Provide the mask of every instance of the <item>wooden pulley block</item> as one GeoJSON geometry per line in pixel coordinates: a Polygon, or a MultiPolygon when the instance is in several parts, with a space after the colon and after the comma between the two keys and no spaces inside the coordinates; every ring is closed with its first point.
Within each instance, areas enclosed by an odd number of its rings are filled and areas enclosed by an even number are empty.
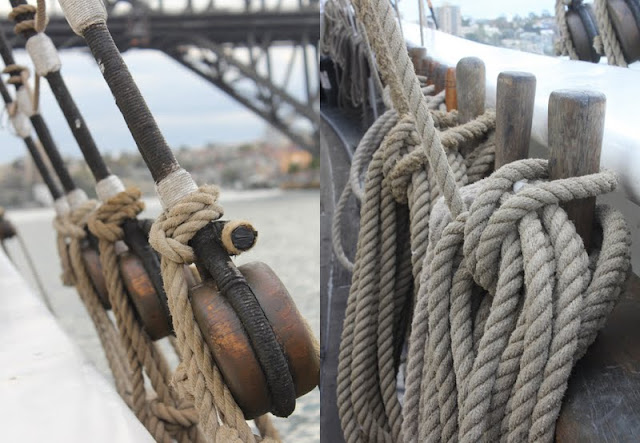
{"type": "Polygon", "coordinates": [[[16,231],[14,226],[8,219],[4,218],[0,218],[0,240],[4,240],[12,237],[16,235],[16,231]]]}
{"type": "Polygon", "coordinates": [[[577,3],[570,6],[567,15],[567,23],[572,40],[577,53],[580,60],[598,63],[601,55],[597,53],[594,46],[594,41],[599,35],[596,19],[591,4],[587,4],[577,3]]]}
{"type": "Polygon", "coordinates": [[[626,0],[626,3],[633,16],[636,23],[636,25],[640,30],[640,0],[626,0]]]}
{"type": "MultiPolygon", "coordinates": [[[[566,15],[566,20],[571,39],[576,50],[579,60],[591,62],[597,62],[600,57],[595,51],[593,44],[593,39],[595,36],[588,31],[581,14],[575,9],[569,9],[566,15]]],[[[593,32],[593,27],[588,28],[593,32]]],[[[579,6],[583,9],[583,4],[579,6]]]]}
{"type": "MultiPolygon", "coordinates": [[[[192,288],[190,294],[194,315],[212,355],[236,401],[243,411],[246,418],[250,419],[271,411],[272,400],[265,377],[241,322],[235,312],[225,298],[221,296],[212,280],[208,279],[192,288]]],[[[256,297],[284,353],[294,382],[296,397],[300,397],[318,386],[320,365],[318,345],[305,320],[299,312],[285,287],[275,274],[266,264],[259,262],[251,262],[238,268],[245,278],[256,297]]]]}
{"type": "Polygon", "coordinates": [[[625,59],[629,64],[640,59],[640,32],[632,11],[624,0],[608,0],[607,5],[607,9],[616,34],[618,38],[625,59]]]}
{"type": "Polygon", "coordinates": [[[133,304],[138,318],[144,329],[152,340],[157,340],[167,336],[173,332],[173,328],[167,300],[164,292],[160,294],[156,291],[150,278],[140,258],[128,251],[123,251],[118,256],[120,272],[129,297],[133,304]]]}
{"type": "Polygon", "coordinates": [[[86,268],[94,288],[103,307],[108,310],[112,308],[109,299],[105,280],[103,274],[98,252],[96,250],[89,242],[85,240],[82,246],[82,257],[86,268]]]}
{"type": "Polygon", "coordinates": [[[428,61],[427,78],[427,85],[433,85],[434,83],[434,78],[435,72],[439,63],[432,59],[428,61]]]}
{"type": "Polygon", "coordinates": [[[446,75],[448,69],[447,65],[442,64],[437,67],[435,78],[435,82],[436,88],[435,93],[437,94],[441,92],[445,89],[446,75]]]}
{"type": "Polygon", "coordinates": [[[425,47],[414,47],[408,49],[408,53],[413,64],[415,73],[419,74],[420,61],[425,57],[427,52],[425,47]]]}

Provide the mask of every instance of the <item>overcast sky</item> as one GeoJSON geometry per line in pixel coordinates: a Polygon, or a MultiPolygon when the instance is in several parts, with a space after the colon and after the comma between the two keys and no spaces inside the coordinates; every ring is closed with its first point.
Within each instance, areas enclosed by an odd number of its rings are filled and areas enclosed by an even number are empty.
{"type": "MultiPolygon", "coordinates": [[[[208,142],[238,142],[255,140],[265,133],[265,126],[262,120],[219,90],[159,52],[148,50],[131,50],[125,53],[125,59],[160,127],[171,146],[190,145],[198,146],[208,142]]],[[[105,152],[134,151],[136,147],[111,94],[91,55],[79,50],[62,51],[62,72],[64,79],[100,149],[105,152]]],[[[66,155],[80,155],[79,149],[47,83],[44,79],[41,83],[40,109],[61,151],[66,155]]],[[[0,163],[22,156],[25,151],[24,142],[13,135],[4,112],[0,134],[0,163]]],[[[16,51],[17,63],[31,65],[24,51],[16,51]]]]}
{"type": "MultiPolygon", "coordinates": [[[[243,142],[258,139],[265,134],[266,126],[263,120],[216,88],[159,52],[148,50],[130,50],[123,55],[130,69],[170,145],[176,147],[183,145],[198,146],[208,142],[243,142]]],[[[62,72],[67,84],[99,146],[105,152],[134,151],[136,147],[116,106],[114,100],[93,59],[88,53],[81,50],[66,50],[61,53],[63,65],[62,72]]],[[[534,1],[493,0],[489,1],[461,0],[446,2],[436,0],[432,2],[436,7],[446,3],[460,5],[463,15],[478,18],[492,18],[502,15],[525,15],[531,12],[553,11],[554,2],[550,0],[534,1]]],[[[41,110],[62,152],[66,155],[80,156],[80,152],[47,84],[43,80],[41,95],[41,110]]],[[[4,112],[0,130],[0,163],[5,163],[23,155],[25,149],[22,141],[13,135],[4,112]]],[[[400,0],[400,7],[405,17],[417,17],[417,0],[400,0]]],[[[284,49],[275,55],[274,70],[281,73],[285,69],[287,57],[284,49]]],[[[16,51],[17,62],[32,66],[24,51],[16,51]]],[[[241,0],[217,0],[217,4],[228,7],[239,4],[241,0]]],[[[166,5],[177,7],[184,4],[184,0],[164,0],[166,5]]],[[[195,0],[196,7],[204,7],[209,0],[195,0]]],[[[0,13],[6,14],[8,2],[1,2],[0,13]]],[[[294,4],[298,0],[284,0],[285,5],[294,4]]],[[[294,78],[293,82],[302,85],[302,78],[294,78]]],[[[266,0],[271,4],[278,0],[266,0]]]]}

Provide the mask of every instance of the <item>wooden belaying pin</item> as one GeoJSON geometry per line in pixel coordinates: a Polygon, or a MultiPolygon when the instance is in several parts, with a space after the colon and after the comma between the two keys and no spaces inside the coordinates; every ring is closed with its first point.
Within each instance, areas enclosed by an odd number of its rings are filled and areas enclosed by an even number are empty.
{"type": "Polygon", "coordinates": [[[428,68],[429,58],[427,54],[427,51],[425,50],[424,54],[421,56],[419,61],[418,62],[418,66],[417,71],[418,75],[424,76],[426,77],[428,72],[428,68]]]}
{"type": "Polygon", "coordinates": [[[456,84],[459,118],[460,123],[466,123],[484,113],[485,109],[486,86],[485,83],[486,79],[485,66],[483,61],[476,57],[465,57],[460,60],[456,67],[456,84]]]}
{"type": "Polygon", "coordinates": [[[416,74],[420,75],[421,60],[426,56],[427,52],[426,48],[422,47],[414,47],[408,49],[408,53],[413,64],[416,74]]]}
{"type": "MultiPolygon", "coordinates": [[[[567,178],[597,173],[600,169],[600,156],[604,130],[604,123],[606,104],[606,98],[604,94],[594,91],[560,90],[552,92],[549,99],[548,116],[549,176],[551,180],[567,178]]],[[[569,202],[563,205],[567,212],[569,219],[576,225],[576,230],[583,240],[586,250],[589,251],[591,244],[591,237],[595,207],[595,198],[587,198],[569,202]]]]}
{"type": "Polygon", "coordinates": [[[428,66],[427,75],[427,85],[434,85],[434,78],[437,68],[440,64],[438,62],[432,59],[429,62],[428,66]]]}
{"type": "Polygon", "coordinates": [[[498,75],[497,85],[496,114],[495,145],[495,169],[514,161],[527,158],[529,149],[534,103],[535,99],[536,79],[533,74],[522,72],[503,72],[498,75]]]}
{"type": "Polygon", "coordinates": [[[438,68],[435,75],[436,88],[435,93],[437,94],[441,92],[445,89],[446,76],[447,70],[450,68],[445,64],[441,64],[438,68]]]}
{"type": "Polygon", "coordinates": [[[445,104],[448,112],[452,111],[457,109],[457,101],[456,78],[456,69],[452,67],[447,69],[445,81],[445,104]]]}

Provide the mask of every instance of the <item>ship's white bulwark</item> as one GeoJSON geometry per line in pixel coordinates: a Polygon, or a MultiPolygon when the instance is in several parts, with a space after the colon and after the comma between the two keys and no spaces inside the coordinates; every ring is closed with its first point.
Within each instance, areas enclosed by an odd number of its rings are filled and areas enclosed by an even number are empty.
{"type": "Polygon", "coordinates": [[[0,363],[0,415],[2,419],[2,442],[74,442],[110,443],[114,442],[131,443],[154,442],[151,436],[119,397],[114,388],[81,354],[40,299],[26,284],[4,253],[0,252],[0,363]]]}
{"type": "MultiPolygon", "coordinates": [[[[604,93],[607,98],[604,139],[601,157],[601,168],[614,170],[620,178],[620,189],[635,205],[640,205],[640,74],[637,70],[606,65],[573,61],[563,58],[544,56],[485,45],[426,28],[423,36],[428,55],[449,66],[455,66],[461,58],[469,56],[480,57],[486,64],[486,106],[495,107],[497,76],[504,71],[524,71],[534,74],[537,80],[536,95],[532,131],[533,142],[547,147],[548,99],[552,91],[561,89],[592,90],[604,93]]],[[[403,30],[406,41],[420,47],[420,32],[418,24],[403,22],[403,30]]]]}

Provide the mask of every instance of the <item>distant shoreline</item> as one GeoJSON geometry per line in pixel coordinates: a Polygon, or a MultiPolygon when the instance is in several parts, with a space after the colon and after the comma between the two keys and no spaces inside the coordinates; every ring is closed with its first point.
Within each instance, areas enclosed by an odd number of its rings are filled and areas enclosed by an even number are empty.
{"type": "MultiPolygon", "coordinates": [[[[319,188],[315,187],[306,187],[302,188],[289,188],[291,189],[277,188],[251,189],[246,190],[220,189],[220,204],[266,199],[281,197],[289,193],[308,192],[319,192],[319,188]]],[[[30,207],[12,207],[6,208],[6,216],[14,222],[19,222],[22,220],[42,217],[43,218],[52,218],[54,214],[53,206],[32,206],[30,207]]],[[[160,210],[160,203],[157,197],[153,195],[143,195],[142,200],[145,204],[147,210],[160,210]]]]}

